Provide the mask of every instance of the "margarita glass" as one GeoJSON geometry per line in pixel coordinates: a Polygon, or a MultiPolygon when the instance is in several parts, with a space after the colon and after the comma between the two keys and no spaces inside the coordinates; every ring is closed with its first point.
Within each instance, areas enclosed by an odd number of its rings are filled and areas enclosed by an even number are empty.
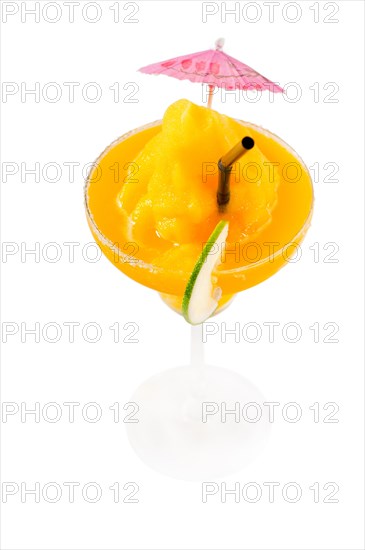
{"type": "MultiPolygon", "coordinates": [[[[213,479],[239,470],[259,453],[266,443],[270,427],[269,419],[265,417],[258,423],[237,422],[222,423],[217,415],[207,424],[202,419],[202,407],[204,403],[265,402],[265,398],[249,381],[229,369],[205,365],[201,326],[192,326],[191,337],[191,363],[158,374],[142,383],[131,399],[140,405],[141,422],[127,425],[128,435],[131,445],[139,457],[157,471],[179,479],[213,479]]],[[[182,302],[195,265],[212,230],[229,216],[227,212],[220,214],[217,206],[215,216],[203,220],[201,232],[193,245],[189,240],[191,227],[183,226],[182,242],[168,245],[155,231],[155,220],[146,209],[136,235],[130,231],[137,208],[123,209],[120,199],[121,190],[133,180],[138,200],[145,192],[138,190],[139,166],[135,159],[161,131],[163,121],[155,121],[125,134],[116,140],[99,156],[90,172],[85,185],[85,203],[88,224],[96,241],[105,255],[115,266],[132,279],[159,292],[165,302],[178,313],[182,313],[182,302]],[[150,246],[140,246],[147,241],[150,246]]],[[[276,191],[277,195],[267,222],[245,239],[236,241],[229,233],[224,251],[225,257],[212,273],[215,283],[222,291],[216,312],[221,311],[236,293],[254,286],[267,279],[286,264],[304,238],[312,217],[313,191],[310,175],[303,162],[293,149],[272,133],[251,123],[236,120],[241,138],[249,133],[264,158],[276,165],[280,176],[276,191]]],[[[236,200],[234,184],[230,187],[232,204],[236,200]]],[[[233,215],[228,223],[239,227],[233,215]]],[[[202,182],[197,178],[194,183],[198,185],[202,182]]],[[[155,198],[158,203],[158,185],[155,198]]],[[[189,178],[188,185],[195,185],[189,178]]],[[[161,178],[161,194],[164,182],[161,178]]]]}
{"type": "MultiPolygon", "coordinates": [[[[181,312],[182,299],[196,259],[189,250],[185,256],[174,257],[174,248],[168,261],[160,262],[153,257],[148,247],[142,247],[128,236],[127,227],[131,220],[118,203],[118,196],[129,172],[128,178],[135,177],[138,182],[138,167],[133,161],[146,144],[160,132],[162,121],[155,121],[125,134],[116,140],[99,156],[89,174],[85,186],[85,202],[88,224],[96,241],[105,255],[115,266],[132,279],[159,292],[165,302],[177,312],[181,312]]],[[[267,279],[287,263],[302,241],[309,227],[312,215],[313,191],[310,175],[303,161],[291,147],[274,134],[254,124],[238,120],[244,135],[248,128],[258,148],[279,169],[280,181],[277,190],[277,199],[269,222],[260,231],[244,242],[229,243],[223,260],[213,273],[216,284],[222,292],[217,311],[222,309],[236,293],[258,284],[267,279]]],[[[152,229],[146,224],[145,231],[148,239],[152,229]]]]}

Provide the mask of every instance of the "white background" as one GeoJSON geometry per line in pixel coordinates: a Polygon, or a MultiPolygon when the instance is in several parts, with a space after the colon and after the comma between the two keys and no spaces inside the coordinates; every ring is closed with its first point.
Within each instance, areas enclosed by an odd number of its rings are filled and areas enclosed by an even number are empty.
{"type": "MultiPolygon", "coordinates": [[[[99,402],[104,414],[98,423],[87,423],[78,412],[72,425],[64,417],[55,424],[29,416],[23,424],[18,413],[2,423],[3,452],[1,480],[31,486],[35,483],[97,482],[104,492],[96,504],[85,502],[78,491],[71,505],[65,492],[58,503],[36,502],[30,495],[23,504],[18,492],[3,505],[1,540],[3,549],[363,549],[362,533],[363,369],[361,346],[363,338],[362,305],[363,101],[363,2],[297,2],[293,9],[285,1],[275,8],[274,21],[270,23],[268,7],[260,3],[263,15],[255,22],[257,2],[222,21],[222,5],[202,23],[202,2],[137,2],[136,23],[122,21],[132,10],[120,3],[120,21],[114,23],[115,2],[97,2],[101,20],[91,24],[82,17],[83,0],[79,2],[73,23],[68,22],[68,7],[58,1],[61,18],[56,24],[45,21],[58,15],[53,6],[38,23],[20,10],[34,7],[34,2],[2,2],[3,17],[6,4],[20,8],[2,24],[2,80],[22,87],[57,82],[63,97],[52,103],[41,95],[39,103],[29,94],[23,102],[20,92],[2,99],[3,162],[24,163],[27,168],[56,161],[62,168],[61,177],[55,183],[18,172],[3,183],[3,241],[32,247],[56,241],[62,248],[62,258],[56,263],[28,256],[22,263],[20,252],[3,259],[3,322],[26,323],[98,323],[102,329],[101,341],[93,344],[82,340],[80,328],[75,331],[75,343],[68,343],[66,327],[59,343],[35,342],[31,335],[23,344],[18,332],[3,346],[2,401],[29,404],[55,402],[99,402]],[[233,305],[216,320],[228,325],[274,321],[281,323],[273,344],[265,331],[257,344],[229,337],[224,345],[219,334],[208,339],[206,350],[207,362],[238,371],[258,387],[268,401],[298,402],[304,411],[299,423],[274,422],[268,447],[250,466],[222,480],[231,483],[297,482],[303,490],[301,501],[291,504],[278,497],[270,504],[266,496],[254,505],[244,501],[221,503],[219,494],[202,504],[201,484],[174,480],[155,472],[138,459],[129,445],[123,423],[113,423],[109,405],[129,402],[135,389],[152,374],[189,362],[189,325],[163,305],[156,293],[127,279],[104,258],[94,263],[85,260],[80,252],[92,239],[84,217],[82,166],[93,160],[114,138],[137,126],[160,118],[168,104],[182,96],[202,104],[201,85],[137,73],[138,67],[178,55],[210,48],[220,35],[226,38],[225,51],[283,85],[296,81],[303,95],[294,103],[276,95],[272,104],[267,94],[254,104],[243,98],[215,96],[214,107],[224,113],[264,125],[293,146],[310,167],[317,163],[321,170],[315,186],[315,212],[300,261],[289,265],[268,281],[238,296],[233,305]],[[139,504],[114,503],[109,488],[114,482],[139,484],[139,504]],[[313,492],[307,488],[315,483],[337,482],[339,503],[319,503],[313,503],[313,492]],[[138,323],[138,343],[114,343],[111,324],[138,323]],[[313,422],[312,403],[336,402],[338,423],[313,422]],[[281,327],[290,321],[300,324],[303,337],[295,344],[282,338],[281,327]],[[102,98],[93,104],[80,93],[88,82],[98,82],[102,98]],[[323,343],[325,322],[339,325],[338,343],[323,343]],[[137,83],[136,103],[122,102],[131,88],[123,90],[125,83],[137,83]],[[328,242],[338,244],[335,263],[324,262],[328,242]],[[331,172],[323,166],[330,162],[338,164],[337,182],[322,181],[331,172]],[[74,262],[70,262],[65,242],[78,242],[74,262]],[[328,82],[337,84],[336,102],[324,101],[333,88],[325,88],[328,82]],[[79,82],[71,103],[64,82],[79,82]],[[311,326],[317,321],[321,327],[319,344],[314,342],[311,326]],[[120,101],[115,102],[110,85],[120,82],[120,101]],[[76,162],[74,182],[70,182],[67,163],[76,162]],[[319,243],[319,261],[314,261],[313,243],[319,243]],[[309,88],[318,83],[319,97],[309,88]],[[298,22],[291,21],[300,7],[298,22]],[[339,22],[323,22],[326,16],[339,22]]],[[[91,6],[87,18],[96,18],[91,6]]]]}

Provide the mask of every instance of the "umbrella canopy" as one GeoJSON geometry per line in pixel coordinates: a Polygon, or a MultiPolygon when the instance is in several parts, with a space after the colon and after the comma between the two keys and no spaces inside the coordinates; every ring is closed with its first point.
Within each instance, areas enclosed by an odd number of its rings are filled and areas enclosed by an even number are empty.
{"type": "Polygon", "coordinates": [[[269,90],[283,93],[283,89],[247,65],[232,57],[222,51],[224,40],[219,38],[216,42],[216,49],[212,49],[170,59],[142,67],[139,71],[148,74],[164,74],[182,80],[188,79],[192,82],[205,83],[209,85],[211,90],[214,86],[231,90],[239,89],[244,90],[252,89],[261,90],[269,90]]]}

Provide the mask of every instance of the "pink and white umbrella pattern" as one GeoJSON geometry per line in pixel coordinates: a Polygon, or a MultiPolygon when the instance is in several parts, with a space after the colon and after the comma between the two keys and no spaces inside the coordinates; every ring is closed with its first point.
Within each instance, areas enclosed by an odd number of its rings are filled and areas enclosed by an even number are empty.
{"type": "Polygon", "coordinates": [[[247,90],[253,89],[260,90],[269,90],[276,93],[283,93],[284,91],[279,85],[271,81],[247,65],[232,57],[222,51],[224,39],[218,39],[215,44],[216,48],[170,59],[143,67],[138,71],[148,74],[162,74],[176,78],[180,80],[189,80],[196,83],[205,83],[209,85],[209,90],[208,107],[211,107],[214,86],[229,90],[236,90],[234,89],[247,90]]]}

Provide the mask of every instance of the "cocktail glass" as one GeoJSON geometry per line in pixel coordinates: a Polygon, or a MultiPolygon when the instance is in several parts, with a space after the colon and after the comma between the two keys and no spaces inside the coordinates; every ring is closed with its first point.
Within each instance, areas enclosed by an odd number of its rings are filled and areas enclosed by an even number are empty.
{"type": "MultiPolygon", "coordinates": [[[[157,471],[176,478],[192,480],[213,479],[239,470],[256,456],[266,443],[270,427],[267,416],[258,422],[222,422],[218,414],[211,423],[204,423],[202,415],[204,403],[226,403],[228,408],[238,402],[242,405],[248,402],[263,403],[264,399],[256,388],[242,376],[228,369],[204,365],[203,346],[198,327],[192,327],[192,360],[190,365],[172,368],[153,377],[141,384],[131,399],[139,404],[142,416],[139,422],[127,426],[130,443],[139,457],[157,471]]],[[[148,140],[160,130],[161,121],[157,121],[126,133],[115,141],[99,156],[87,179],[85,186],[85,201],[87,220],[94,238],[107,258],[120,270],[134,280],[159,292],[166,304],[180,314],[183,294],[191,273],[178,265],[159,265],[125,235],[129,219],[122,216],[117,200],[124,172],[148,140]]],[[[213,274],[222,293],[217,312],[227,306],[234,295],[267,279],[285,265],[300,245],[309,227],[312,215],[313,193],[310,175],[303,162],[293,149],[272,133],[253,124],[242,122],[245,127],[249,127],[253,137],[266,157],[276,159],[287,172],[279,187],[277,204],[272,213],[272,221],[253,240],[245,243],[245,258],[240,244],[238,259],[236,249],[227,255],[228,261],[221,263],[213,274]],[[299,172],[299,178],[290,174],[290,165],[299,172]]]]}

